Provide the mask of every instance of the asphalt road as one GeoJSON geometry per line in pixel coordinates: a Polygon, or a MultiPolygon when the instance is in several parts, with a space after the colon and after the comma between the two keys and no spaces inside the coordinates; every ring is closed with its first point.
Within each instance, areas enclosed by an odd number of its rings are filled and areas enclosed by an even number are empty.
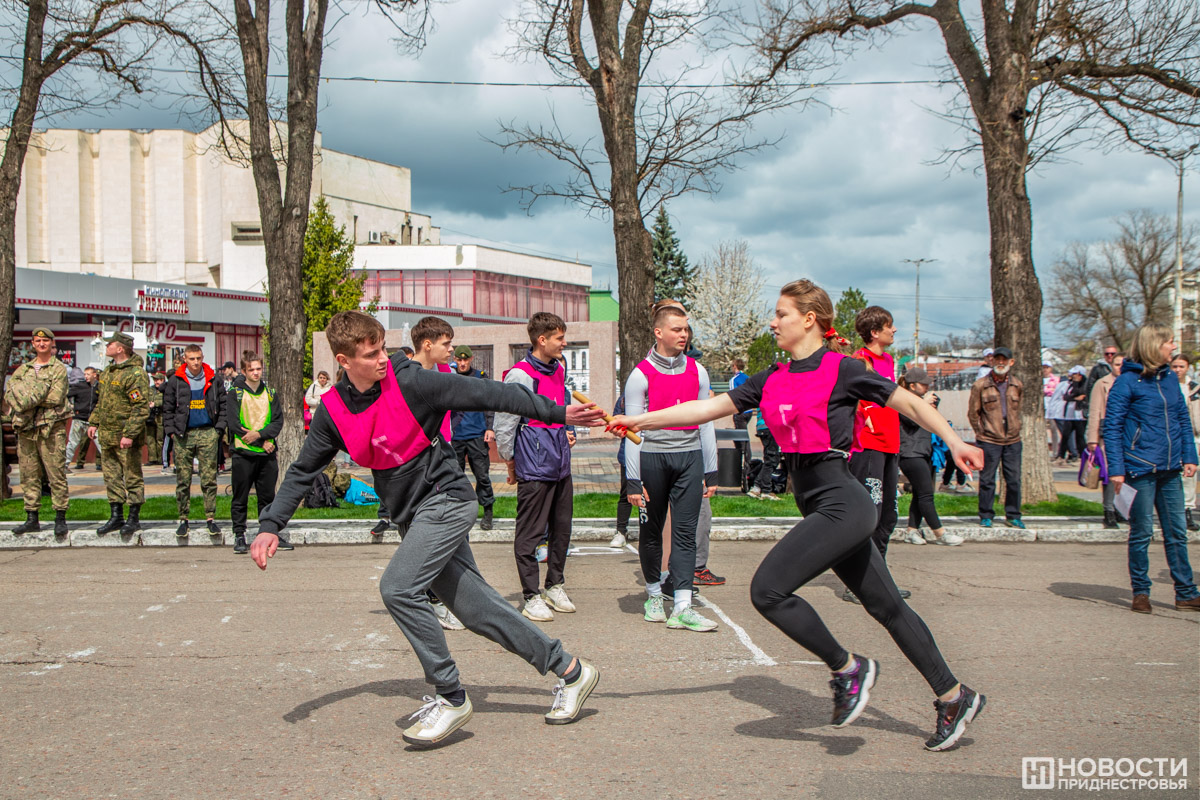
{"type": "MultiPolygon", "coordinates": [[[[711,566],[730,582],[703,593],[731,622],[712,634],[692,634],[642,622],[635,555],[598,549],[568,561],[568,588],[580,612],[559,617],[545,629],[601,668],[601,682],[582,719],[570,726],[543,725],[553,680],[469,631],[448,635],[477,712],[467,727],[434,750],[418,751],[403,744],[399,733],[428,690],[406,642],[381,605],[376,585],[392,549],[379,546],[303,548],[276,556],[265,575],[229,550],[93,549],[0,552],[0,796],[8,798],[392,797],[455,798],[1029,798],[1021,786],[1022,758],[1187,758],[1186,792],[1035,792],[1032,797],[1195,796],[1200,762],[1200,615],[1175,611],[1160,546],[1152,548],[1155,614],[1130,614],[1124,547],[1112,545],[975,544],[957,548],[894,546],[889,560],[961,680],[989,696],[987,709],[954,752],[928,753],[921,746],[933,725],[932,694],[885,633],[861,608],[840,601],[837,580],[827,575],[802,591],[847,646],[882,662],[881,678],[863,718],[844,730],[827,726],[831,705],[827,671],[752,610],[746,586],[770,543],[714,542],[711,566]]],[[[518,585],[508,545],[479,545],[474,549],[486,576],[515,603],[518,585]]]]}

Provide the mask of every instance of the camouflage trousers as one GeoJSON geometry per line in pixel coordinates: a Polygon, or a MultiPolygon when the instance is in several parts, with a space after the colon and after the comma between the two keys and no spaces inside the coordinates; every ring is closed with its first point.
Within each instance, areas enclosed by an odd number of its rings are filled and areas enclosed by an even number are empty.
{"type": "Polygon", "coordinates": [[[161,460],[163,445],[164,429],[161,417],[152,417],[147,421],[146,430],[146,437],[147,455],[150,464],[158,464],[161,460]]]}
{"type": "Polygon", "coordinates": [[[53,507],[57,511],[67,511],[69,498],[65,467],[65,457],[67,434],[65,421],[40,427],[30,432],[23,432],[18,435],[18,456],[25,511],[37,511],[40,507],[43,477],[49,482],[53,507]]]}
{"type": "Polygon", "coordinates": [[[183,435],[175,434],[175,461],[177,484],[176,495],[179,519],[187,519],[189,515],[191,486],[193,471],[193,458],[197,461],[206,517],[213,518],[216,510],[219,433],[214,427],[190,429],[183,435]]]}
{"type": "Polygon", "coordinates": [[[141,458],[143,436],[136,437],[130,448],[120,448],[120,441],[123,435],[121,429],[109,432],[100,427],[97,432],[97,441],[108,502],[135,505],[141,505],[144,501],[144,487],[141,458]]]}

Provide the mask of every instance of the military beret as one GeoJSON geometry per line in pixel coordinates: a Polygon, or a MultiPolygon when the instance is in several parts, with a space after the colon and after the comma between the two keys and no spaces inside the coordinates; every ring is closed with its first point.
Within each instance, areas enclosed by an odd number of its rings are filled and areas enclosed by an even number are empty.
{"type": "Polygon", "coordinates": [[[53,340],[56,338],[52,331],[45,327],[38,327],[33,330],[31,336],[34,337],[40,337],[53,340]]]}
{"type": "Polygon", "coordinates": [[[132,352],[134,345],[134,341],[132,337],[125,333],[121,332],[115,332],[108,338],[104,340],[107,343],[118,343],[123,345],[132,352]]]}

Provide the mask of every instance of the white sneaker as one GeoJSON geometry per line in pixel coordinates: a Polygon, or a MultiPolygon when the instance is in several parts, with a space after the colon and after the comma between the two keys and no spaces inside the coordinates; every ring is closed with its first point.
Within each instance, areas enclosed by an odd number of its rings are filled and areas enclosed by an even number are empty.
{"type": "Polygon", "coordinates": [[[627,543],[626,537],[622,533],[617,532],[610,541],[609,547],[614,548],[624,548],[627,543]]]}
{"type": "Polygon", "coordinates": [[[546,604],[555,611],[566,613],[574,613],[577,609],[566,593],[562,584],[557,584],[544,591],[542,597],[546,604]]]}
{"type": "Polygon", "coordinates": [[[957,546],[963,544],[964,540],[961,536],[950,532],[945,532],[939,537],[931,531],[925,535],[926,542],[930,544],[953,546],[957,546]]]}
{"type": "Polygon", "coordinates": [[[553,621],[554,617],[553,611],[548,607],[542,596],[538,595],[528,599],[523,606],[521,613],[526,617],[534,621],[545,622],[553,621]]]}
{"type": "Polygon", "coordinates": [[[762,497],[762,492],[761,488],[755,485],[747,492],[747,496],[753,498],[758,499],[762,497]]]}
{"type": "Polygon", "coordinates": [[[535,551],[536,559],[538,563],[546,563],[548,556],[548,546],[545,544],[539,544],[535,551]]]}
{"type": "Polygon", "coordinates": [[[573,684],[567,684],[561,677],[553,690],[554,698],[551,709],[545,716],[546,724],[558,725],[571,723],[575,720],[587,698],[598,684],[599,676],[598,669],[584,659],[577,659],[582,672],[580,676],[573,684]]]}
{"type": "Polygon", "coordinates": [[[958,487],[958,492],[964,494],[970,494],[975,492],[976,490],[970,481],[965,481],[962,485],[958,487]]]}
{"type": "Polygon", "coordinates": [[[431,604],[439,623],[443,629],[452,631],[465,630],[465,626],[461,622],[445,604],[441,602],[433,602],[431,604]]]}
{"type": "Polygon", "coordinates": [[[418,718],[417,722],[402,732],[402,737],[405,742],[416,745],[429,745],[439,742],[463,726],[473,715],[473,707],[468,697],[462,706],[455,707],[441,696],[432,697],[424,696],[425,704],[408,719],[418,718]]]}
{"type": "Polygon", "coordinates": [[[901,541],[914,545],[922,545],[926,544],[926,541],[919,530],[909,528],[904,531],[901,541]]]}

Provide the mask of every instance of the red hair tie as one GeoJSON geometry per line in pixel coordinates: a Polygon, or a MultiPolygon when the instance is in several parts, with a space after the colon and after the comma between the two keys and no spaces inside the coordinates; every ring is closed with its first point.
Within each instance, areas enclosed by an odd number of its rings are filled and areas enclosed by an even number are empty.
{"type": "Polygon", "coordinates": [[[824,333],[823,338],[826,340],[835,340],[838,345],[843,346],[849,346],[850,342],[839,335],[834,327],[831,327],[824,333]]]}
{"type": "Polygon", "coordinates": [[[834,327],[831,326],[824,334],[823,338],[827,340],[837,338],[838,334],[834,327]]]}

